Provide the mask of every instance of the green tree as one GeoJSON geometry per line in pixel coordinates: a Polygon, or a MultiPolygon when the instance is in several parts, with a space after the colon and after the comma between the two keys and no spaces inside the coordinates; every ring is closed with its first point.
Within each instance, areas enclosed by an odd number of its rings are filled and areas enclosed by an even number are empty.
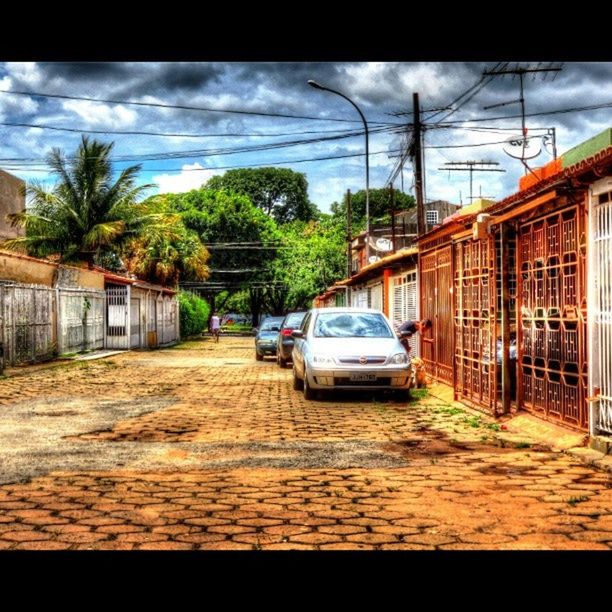
{"type": "Polygon", "coordinates": [[[227,171],[224,175],[212,177],[206,184],[207,188],[216,190],[225,189],[248,196],[255,205],[281,224],[297,220],[307,221],[316,218],[318,211],[315,205],[308,200],[308,183],[305,175],[286,168],[265,167],[263,168],[246,168],[227,171]]]}
{"type": "Polygon", "coordinates": [[[132,166],[121,171],[116,181],[112,181],[112,165],[110,159],[113,143],[106,144],[83,136],[74,158],[66,158],[61,150],[56,148],[48,155],[47,162],[59,180],[51,190],[36,182],[27,183],[26,190],[32,204],[25,212],[10,215],[13,225],[25,227],[25,236],[7,241],[2,245],[6,248],[24,251],[33,256],[57,255],[62,261],[86,261],[92,263],[96,255],[101,256],[114,249],[112,247],[134,233],[142,223],[146,212],[136,203],[142,193],[153,185],[135,186],[140,166],[132,166]]]}
{"type": "MultiPolygon", "coordinates": [[[[203,242],[209,246],[210,256],[211,280],[225,285],[229,290],[225,298],[241,289],[249,289],[254,300],[252,311],[255,318],[262,307],[261,300],[256,299],[260,292],[254,288],[253,284],[269,277],[268,271],[275,257],[277,245],[281,236],[275,221],[255,206],[247,196],[224,190],[215,190],[204,188],[180,194],[164,194],[169,210],[179,214],[185,226],[196,233],[203,242]]],[[[206,296],[215,311],[223,306],[215,301],[223,287],[219,286],[206,292],[206,296]]]]}
{"type": "Polygon", "coordinates": [[[283,227],[283,241],[285,248],[280,251],[272,266],[272,277],[277,284],[266,289],[264,295],[269,310],[275,314],[281,314],[289,310],[308,308],[313,298],[335,282],[345,276],[346,260],[345,226],[340,218],[323,214],[319,221],[289,223],[283,227]]]}
{"type": "MultiPolygon", "coordinates": [[[[391,197],[389,189],[369,189],[369,204],[370,220],[371,224],[376,223],[386,224],[390,222],[391,206],[391,197]]],[[[361,190],[351,195],[351,201],[352,215],[354,230],[360,231],[365,228],[365,190],[361,190]]],[[[413,196],[404,193],[396,190],[394,195],[395,197],[395,210],[397,211],[412,208],[415,204],[415,200],[413,196]]],[[[346,219],[347,209],[347,196],[345,195],[341,203],[335,202],[331,204],[331,211],[333,215],[346,219]]]]}
{"type": "Polygon", "coordinates": [[[202,243],[197,233],[186,228],[180,215],[168,213],[168,203],[162,197],[148,200],[149,215],[143,229],[138,236],[129,241],[122,250],[123,259],[128,269],[139,277],[150,282],[174,286],[180,281],[201,281],[209,278],[209,269],[207,265],[209,253],[202,243]]]}

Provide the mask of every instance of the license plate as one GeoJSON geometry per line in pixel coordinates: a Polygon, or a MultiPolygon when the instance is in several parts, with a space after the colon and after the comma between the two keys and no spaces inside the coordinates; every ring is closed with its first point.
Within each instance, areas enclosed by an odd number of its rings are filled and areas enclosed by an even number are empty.
{"type": "Polygon", "coordinates": [[[376,374],[364,374],[361,373],[357,374],[351,374],[350,377],[350,381],[359,382],[368,382],[375,381],[376,379],[376,374]]]}

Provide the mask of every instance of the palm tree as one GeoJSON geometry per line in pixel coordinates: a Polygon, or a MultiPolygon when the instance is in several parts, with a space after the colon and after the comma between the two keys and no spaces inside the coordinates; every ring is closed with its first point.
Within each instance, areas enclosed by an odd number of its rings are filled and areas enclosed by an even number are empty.
{"type": "Polygon", "coordinates": [[[138,197],[153,185],[136,186],[136,177],[142,166],[132,166],[122,170],[117,180],[112,182],[112,167],[110,159],[113,143],[106,144],[83,136],[74,158],[67,159],[60,149],[54,148],[48,157],[48,164],[59,179],[50,191],[38,182],[27,183],[26,193],[30,198],[30,206],[26,211],[8,216],[14,226],[26,227],[25,237],[8,240],[1,245],[5,248],[24,251],[33,256],[58,256],[61,261],[85,261],[92,264],[95,256],[110,251],[110,246],[133,234],[146,217],[146,209],[137,203],[138,197]]]}

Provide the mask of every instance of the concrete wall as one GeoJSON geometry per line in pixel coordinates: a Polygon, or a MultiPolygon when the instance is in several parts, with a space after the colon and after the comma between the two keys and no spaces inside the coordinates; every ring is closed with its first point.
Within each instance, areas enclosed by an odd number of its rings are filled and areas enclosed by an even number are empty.
{"type": "Polygon", "coordinates": [[[56,286],[61,287],[74,287],[104,290],[105,288],[104,274],[84,268],[71,267],[67,267],[60,265],[57,271],[57,275],[56,286]]]}
{"type": "Polygon", "coordinates": [[[104,277],[102,273],[87,269],[61,265],[7,251],[0,251],[0,280],[9,280],[26,284],[33,284],[49,286],[80,288],[104,290],[104,277]]]}
{"type": "Polygon", "coordinates": [[[52,263],[39,260],[4,251],[0,251],[0,280],[10,280],[21,283],[43,285],[53,287],[57,266],[52,263]]]}
{"type": "Polygon", "coordinates": [[[25,210],[25,196],[23,192],[24,185],[24,181],[0,169],[0,242],[10,238],[15,238],[24,235],[24,228],[13,228],[6,219],[7,214],[20,212],[25,210]]]}

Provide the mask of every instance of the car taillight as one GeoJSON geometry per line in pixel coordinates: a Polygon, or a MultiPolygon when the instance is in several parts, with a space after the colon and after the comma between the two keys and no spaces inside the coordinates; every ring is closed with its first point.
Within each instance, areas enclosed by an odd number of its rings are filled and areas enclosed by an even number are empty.
{"type": "Polygon", "coordinates": [[[283,336],[291,336],[293,329],[287,328],[285,329],[283,329],[281,333],[282,333],[283,336]]]}

